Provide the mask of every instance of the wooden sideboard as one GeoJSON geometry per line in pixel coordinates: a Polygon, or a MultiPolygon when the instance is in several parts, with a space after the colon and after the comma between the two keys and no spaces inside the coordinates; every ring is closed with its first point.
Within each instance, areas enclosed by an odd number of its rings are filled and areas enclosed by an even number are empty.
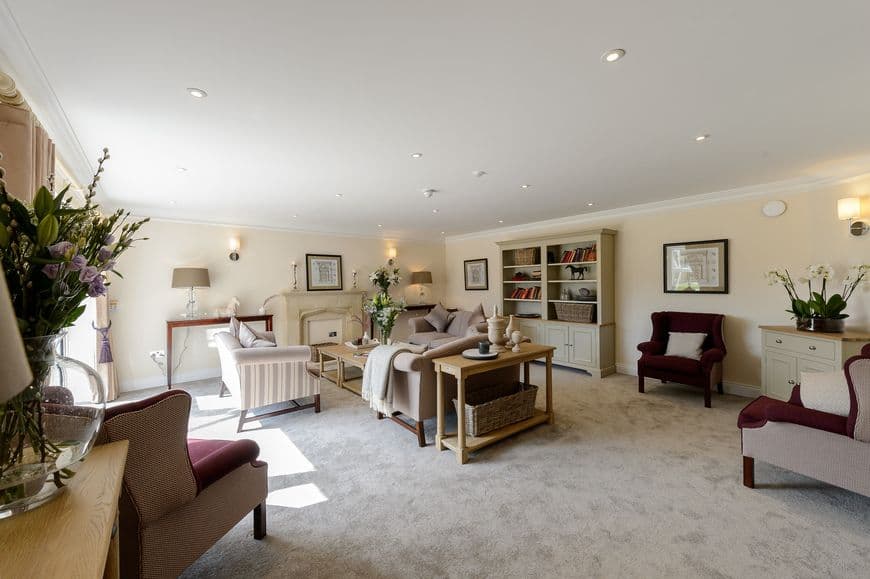
{"type": "Polygon", "coordinates": [[[783,400],[789,400],[793,386],[799,383],[801,372],[828,372],[840,369],[850,357],[858,354],[863,346],[870,342],[870,333],[862,332],[823,333],[800,331],[791,326],[760,326],[762,333],[762,370],[763,392],[767,396],[783,400]]]}
{"type": "Polygon", "coordinates": [[[127,440],[95,447],[81,464],[75,476],[67,481],[68,488],[49,502],[31,511],[0,521],[0,577],[51,577],[82,578],[119,577],[118,503],[121,490],[128,448],[127,440]]]}

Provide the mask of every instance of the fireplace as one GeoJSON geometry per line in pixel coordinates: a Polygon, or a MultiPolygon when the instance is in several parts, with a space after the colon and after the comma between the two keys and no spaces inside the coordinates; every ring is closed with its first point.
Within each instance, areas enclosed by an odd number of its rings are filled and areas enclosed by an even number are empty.
{"type": "Polygon", "coordinates": [[[312,292],[286,290],[280,294],[283,299],[273,301],[276,333],[280,343],[292,345],[297,344],[311,345],[331,342],[340,343],[361,336],[364,330],[357,320],[363,317],[362,307],[366,294],[361,290],[337,291],[318,291],[312,292]]]}

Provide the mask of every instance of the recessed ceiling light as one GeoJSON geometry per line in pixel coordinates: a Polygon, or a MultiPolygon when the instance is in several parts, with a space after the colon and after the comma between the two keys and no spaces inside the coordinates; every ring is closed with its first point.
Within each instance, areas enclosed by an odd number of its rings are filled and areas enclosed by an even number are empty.
{"type": "Polygon", "coordinates": [[[336,198],[343,198],[343,194],[337,193],[335,195],[336,198]]]}
{"type": "Polygon", "coordinates": [[[699,143],[704,142],[710,139],[710,135],[708,134],[702,134],[695,137],[694,140],[699,143]]]}
{"type": "Polygon", "coordinates": [[[607,51],[603,54],[601,58],[603,62],[610,63],[616,62],[625,56],[625,49],[613,49],[607,51]]]}
{"type": "Polygon", "coordinates": [[[476,170],[471,173],[474,175],[474,176],[479,178],[484,176],[488,173],[486,171],[480,170],[476,170]]]}
{"type": "Polygon", "coordinates": [[[379,228],[382,228],[383,226],[383,224],[377,224],[378,229],[379,228]]]}
{"type": "Polygon", "coordinates": [[[591,202],[589,202],[588,201],[587,206],[591,207],[595,204],[591,202]]]}
{"type": "Polygon", "coordinates": [[[292,217],[293,218],[295,219],[299,217],[298,216],[297,214],[293,214],[292,217]]]}
{"type": "Polygon", "coordinates": [[[176,204],[176,201],[174,200],[170,200],[169,203],[172,207],[173,206],[176,204]]]}
{"type": "Polygon", "coordinates": [[[439,232],[442,234],[440,235],[445,235],[446,232],[444,231],[439,232]]]}
{"type": "Polygon", "coordinates": [[[531,187],[529,184],[524,184],[520,186],[523,189],[527,189],[531,187]]]}
{"type": "Polygon", "coordinates": [[[182,173],[187,172],[188,169],[186,167],[182,167],[180,166],[176,168],[179,173],[182,173]]]}
{"type": "Polygon", "coordinates": [[[432,209],[432,213],[438,214],[437,213],[440,211],[437,209],[432,209]]]}
{"type": "Polygon", "coordinates": [[[198,88],[192,87],[187,89],[188,93],[194,98],[201,99],[207,97],[207,91],[198,88]]]}
{"type": "Polygon", "coordinates": [[[504,220],[500,219],[499,218],[498,223],[503,224],[504,222],[504,220]]]}
{"type": "Polygon", "coordinates": [[[431,198],[434,193],[438,191],[437,190],[433,188],[423,189],[423,194],[425,198],[431,198]]]}
{"type": "Polygon", "coordinates": [[[416,152],[411,154],[411,157],[417,159],[421,158],[423,155],[422,153],[416,152]]]}

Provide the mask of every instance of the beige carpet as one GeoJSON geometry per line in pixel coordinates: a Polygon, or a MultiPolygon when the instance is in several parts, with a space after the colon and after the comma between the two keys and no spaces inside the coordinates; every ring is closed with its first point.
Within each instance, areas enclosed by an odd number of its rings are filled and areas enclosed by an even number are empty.
{"type": "MultiPolygon", "coordinates": [[[[847,577],[864,577],[870,567],[870,500],[764,464],[757,465],[757,491],[741,486],[739,437],[735,416],[748,399],[714,395],[714,409],[705,410],[699,390],[650,382],[647,395],[637,394],[634,377],[616,376],[599,381],[574,371],[556,370],[556,425],[540,427],[477,454],[469,465],[458,466],[452,453],[417,447],[413,435],[388,421],[377,421],[358,396],[324,385],[322,413],[302,412],[263,421],[262,428],[245,435],[260,442],[264,458],[270,462],[270,495],[268,539],[254,541],[249,516],[188,570],[186,577],[847,577]]],[[[237,413],[226,399],[217,399],[217,384],[191,386],[194,397],[193,437],[234,437],[237,413]]]]}

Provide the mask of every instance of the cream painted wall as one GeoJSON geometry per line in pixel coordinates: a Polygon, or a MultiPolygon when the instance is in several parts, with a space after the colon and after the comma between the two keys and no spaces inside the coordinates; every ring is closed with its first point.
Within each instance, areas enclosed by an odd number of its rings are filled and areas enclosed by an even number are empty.
{"type": "MultiPolygon", "coordinates": [[[[226,305],[233,296],[240,298],[242,314],[255,314],[265,298],[290,287],[289,263],[293,260],[304,265],[306,252],[343,255],[344,288],[351,288],[351,270],[359,270],[359,288],[369,289],[368,273],[386,262],[388,248],[394,246],[398,252],[398,263],[403,275],[403,291],[409,303],[417,302],[417,287],[408,288],[409,271],[426,269],[432,271],[434,284],[426,289],[433,299],[439,299],[444,285],[444,247],[441,242],[429,243],[269,230],[154,221],[142,228],[141,233],[151,239],[139,243],[122,257],[119,268],[125,279],[113,278],[109,297],[118,302],[117,309],[111,313],[115,361],[122,391],[164,385],[166,380],[148,356],[149,351],[165,349],[165,319],[177,316],[184,310],[187,292],[170,288],[171,268],[184,265],[208,267],[211,278],[211,288],[197,291],[200,310],[211,312],[226,305]],[[234,235],[241,239],[241,259],[234,263],[228,259],[228,239],[234,235]]],[[[174,383],[220,375],[217,351],[208,347],[204,328],[194,328],[189,330],[188,345],[181,365],[174,373],[174,383]]],[[[188,333],[187,329],[178,329],[173,337],[176,363],[188,333]]],[[[300,288],[305,289],[305,269],[300,267],[298,279],[300,288]]]]}
{"type": "MultiPolygon", "coordinates": [[[[622,372],[634,373],[638,355],[635,345],[650,338],[650,313],[659,310],[702,311],[723,313],[727,316],[725,330],[728,353],[725,363],[725,381],[738,391],[740,386],[761,387],[761,345],[758,324],[790,324],[785,291],[780,287],[769,287],[762,275],[772,267],[788,267],[793,273],[812,263],[825,262],[833,264],[840,279],[848,264],[870,263],[870,235],[857,238],[848,233],[847,223],[838,221],[836,215],[836,200],[841,197],[863,195],[866,216],[870,216],[870,182],[869,178],[818,191],[743,200],[600,219],[587,219],[555,225],[526,226],[473,239],[448,239],[446,245],[447,274],[446,303],[469,308],[482,301],[489,311],[500,298],[498,241],[606,227],[618,230],[616,245],[617,366],[622,372]],[[729,238],[730,262],[730,293],[725,295],[675,295],[662,292],[662,243],[729,238]],[[464,291],[463,259],[489,258],[490,291],[464,291]],[[785,200],[789,208],[783,216],[772,219],[762,216],[761,207],[766,201],[778,198],[785,200]]],[[[849,305],[847,328],[870,329],[870,288],[856,291],[849,305]]]]}

